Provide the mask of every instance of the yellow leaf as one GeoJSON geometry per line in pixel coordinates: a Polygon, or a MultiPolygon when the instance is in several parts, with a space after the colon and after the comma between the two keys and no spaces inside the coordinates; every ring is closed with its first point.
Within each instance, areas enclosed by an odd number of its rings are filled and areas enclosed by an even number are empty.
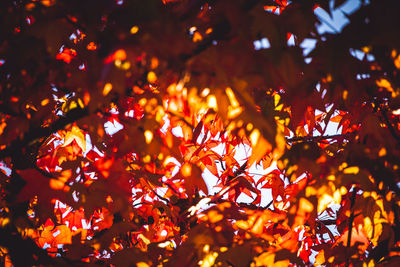
{"type": "Polygon", "coordinates": [[[281,97],[279,96],[281,95],[275,94],[274,97],[274,101],[275,109],[279,111],[281,111],[283,107],[283,104],[281,104],[279,105],[281,97]]]}
{"type": "Polygon", "coordinates": [[[223,215],[214,210],[212,210],[208,212],[209,221],[212,223],[215,223],[222,220],[224,217],[223,215]]]}
{"type": "Polygon", "coordinates": [[[187,163],[183,164],[181,168],[181,172],[184,177],[188,177],[191,176],[192,172],[192,168],[190,163],[187,163]]]}
{"type": "Polygon", "coordinates": [[[203,97],[205,97],[210,93],[210,89],[208,88],[204,88],[201,93],[200,95],[203,97]]]}
{"type": "Polygon", "coordinates": [[[207,103],[208,107],[215,110],[216,111],[218,110],[217,101],[216,97],[213,95],[209,95],[207,99],[207,103]]]}
{"type": "Polygon", "coordinates": [[[314,266],[319,266],[323,265],[326,261],[325,259],[324,250],[321,250],[318,254],[315,259],[314,266]]]}
{"type": "Polygon", "coordinates": [[[152,71],[150,71],[147,75],[147,79],[149,83],[153,83],[157,81],[157,77],[155,73],[152,71]]]}
{"type": "Polygon", "coordinates": [[[394,65],[395,65],[397,69],[400,69],[400,54],[394,61],[394,65]]]}
{"type": "Polygon", "coordinates": [[[363,263],[363,267],[374,267],[375,265],[374,261],[372,260],[371,259],[368,263],[366,262],[363,263]]]}
{"type": "Polygon", "coordinates": [[[239,107],[239,103],[236,98],[234,93],[231,88],[227,87],[229,88],[226,88],[226,93],[233,108],[235,108],[239,107]]]}
{"type": "Polygon", "coordinates": [[[106,83],[103,89],[103,93],[102,91],[103,96],[109,95],[108,94],[112,89],[112,84],[110,83],[106,83]]]}
{"type": "Polygon", "coordinates": [[[318,200],[318,206],[317,210],[319,214],[320,213],[324,211],[334,200],[333,200],[332,196],[331,196],[327,194],[323,194],[318,200]]]}
{"type": "Polygon", "coordinates": [[[46,106],[49,102],[49,99],[45,98],[47,99],[42,100],[41,103],[42,106],[46,106]]]}
{"type": "Polygon", "coordinates": [[[202,40],[203,39],[202,35],[198,32],[195,32],[193,36],[193,42],[198,42],[202,40]]]}
{"type": "Polygon", "coordinates": [[[71,176],[72,175],[72,171],[70,170],[64,170],[66,171],[62,171],[60,177],[59,175],[58,179],[50,179],[49,183],[50,187],[56,190],[60,190],[64,189],[65,185],[65,184],[71,176]]]}
{"type": "Polygon", "coordinates": [[[260,131],[258,129],[254,129],[250,135],[249,138],[253,147],[255,147],[255,146],[258,142],[260,135],[260,131]]]}
{"type": "Polygon", "coordinates": [[[248,161],[248,166],[250,166],[254,163],[259,161],[264,157],[266,153],[270,152],[272,149],[272,145],[263,137],[259,135],[259,133],[258,129],[255,129],[250,136],[250,139],[252,143],[252,153],[248,161]],[[253,142],[257,140],[256,144],[253,142]],[[258,130],[258,135],[257,133],[258,130]]]}
{"type": "Polygon", "coordinates": [[[218,254],[217,252],[212,252],[214,253],[210,253],[205,256],[203,260],[199,262],[199,265],[202,267],[209,267],[214,266],[215,259],[217,258],[218,254]]]}
{"type": "Polygon", "coordinates": [[[366,235],[370,240],[373,244],[375,246],[377,246],[379,237],[381,236],[383,228],[381,223],[379,221],[380,217],[380,213],[378,210],[374,215],[373,222],[369,217],[365,217],[364,220],[364,225],[363,229],[366,235]]]}
{"type": "Polygon", "coordinates": [[[134,26],[130,29],[130,33],[132,34],[136,34],[139,30],[139,27],[138,26],[134,26]]]}
{"type": "Polygon", "coordinates": [[[386,79],[382,79],[384,78],[381,79],[376,81],[377,86],[382,87],[386,89],[390,92],[392,93],[392,97],[396,97],[398,94],[398,93],[394,91],[393,87],[392,87],[390,82],[386,79]]]}
{"type": "Polygon", "coordinates": [[[56,0],[41,0],[41,4],[48,7],[54,5],[55,1],[56,0]]]}
{"type": "Polygon", "coordinates": [[[142,234],[139,234],[138,237],[139,238],[147,245],[151,243],[151,241],[142,234]]]}
{"type": "Polygon", "coordinates": [[[289,266],[290,262],[289,260],[284,260],[275,262],[275,254],[270,252],[264,252],[259,256],[255,258],[254,258],[256,266],[268,266],[281,267],[285,267],[289,266]]]}
{"type": "Polygon", "coordinates": [[[227,115],[228,119],[233,119],[237,117],[242,113],[243,109],[242,107],[238,107],[234,108],[231,106],[229,106],[228,109],[228,113],[227,115]]]}
{"type": "Polygon", "coordinates": [[[359,172],[359,167],[355,166],[351,166],[353,167],[349,167],[343,170],[343,173],[348,174],[358,174],[359,172]]]}
{"type": "Polygon", "coordinates": [[[136,263],[136,266],[139,267],[149,267],[149,265],[147,263],[143,262],[140,262],[136,263]]]}
{"type": "Polygon", "coordinates": [[[82,132],[77,126],[73,126],[71,130],[70,131],[66,133],[64,142],[63,147],[64,147],[70,144],[75,140],[78,145],[82,150],[84,153],[86,150],[86,143],[85,136],[82,132]]]}
{"type": "Polygon", "coordinates": [[[149,144],[150,144],[153,138],[153,133],[150,131],[148,130],[147,129],[144,133],[146,143],[149,144]]]}
{"type": "Polygon", "coordinates": [[[154,57],[153,56],[151,60],[150,67],[151,69],[155,69],[159,66],[159,62],[158,58],[154,57]]]}
{"type": "Polygon", "coordinates": [[[382,80],[377,80],[376,83],[379,87],[388,88],[386,89],[391,88],[391,85],[389,81],[385,79],[380,79],[382,80]]]}
{"type": "Polygon", "coordinates": [[[311,202],[304,198],[300,198],[299,207],[302,210],[308,213],[309,213],[310,211],[311,213],[314,208],[313,204],[311,202]]]}
{"type": "Polygon", "coordinates": [[[286,145],[286,140],[284,135],[282,131],[278,129],[277,133],[275,137],[276,146],[273,151],[272,155],[273,159],[277,160],[278,159],[282,156],[285,151],[286,145]]]}

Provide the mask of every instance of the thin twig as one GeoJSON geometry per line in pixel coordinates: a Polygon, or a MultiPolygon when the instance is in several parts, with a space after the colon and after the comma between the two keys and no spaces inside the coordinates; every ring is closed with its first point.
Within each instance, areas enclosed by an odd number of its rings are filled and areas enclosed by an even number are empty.
{"type": "Polygon", "coordinates": [[[161,200],[165,201],[167,205],[168,203],[169,205],[169,200],[163,197],[156,192],[157,191],[153,189],[155,188],[150,188],[153,193],[161,200]]]}
{"type": "Polygon", "coordinates": [[[385,110],[381,108],[380,111],[384,120],[384,122],[391,134],[400,145],[400,136],[396,133],[395,129],[391,123],[390,122],[386,113],[386,110],[385,110]]]}
{"type": "Polygon", "coordinates": [[[321,140],[334,139],[347,138],[352,136],[356,134],[353,132],[349,133],[339,134],[334,135],[330,135],[314,136],[296,136],[291,138],[287,138],[286,141],[291,143],[296,142],[309,142],[311,141],[316,142],[320,142],[321,140]]]}
{"type": "MultiPolygon", "coordinates": [[[[351,212],[348,223],[348,234],[347,245],[347,249],[346,253],[348,253],[348,251],[351,246],[351,238],[352,234],[353,222],[355,217],[353,211],[353,207],[355,203],[356,192],[357,192],[356,188],[353,187],[353,190],[351,198],[350,210],[351,212]]],[[[346,267],[349,266],[350,262],[349,261],[350,259],[349,254],[346,261],[346,267]]]]}
{"type": "Polygon", "coordinates": [[[39,127],[30,129],[24,136],[22,139],[18,139],[14,140],[11,144],[4,149],[0,151],[0,159],[10,156],[14,155],[23,148],[29,146],[41,138],[49,136],[55,132],[62,129],[69,124],[74,122],[90,114],[89,113],[88,109],[84,108],[85,109],[76,108],[67,113],[66,116],[59,119],[53,123],[48,127],[39,127]]]}

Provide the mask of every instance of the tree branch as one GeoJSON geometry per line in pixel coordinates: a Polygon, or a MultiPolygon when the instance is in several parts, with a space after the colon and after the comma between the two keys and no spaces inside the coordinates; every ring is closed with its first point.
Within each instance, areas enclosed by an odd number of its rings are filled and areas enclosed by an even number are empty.
{"type": "Polygon", "coordinates": [[[7,248],[12,261],[15,266],[31,266],[36,264],[34,263],[48,264],[52,265],[55,263],[51,257],[47,255],[46,251],[38,247],[36,243],[30,238],[26,239],[23,239],[20,234],[15,231],[11,229],[5,228],[0,228],[0,245],[7,248]]]}
{"type": "Polygon", "coordinates": [[[313,136],[296,136],[291,138],[287,138],[286,141],[291,143],[296,142],[321,142],[321,140],[334,139],[338,139],[342,138],[344,139],[355,135],[354,131],[350,133],[339,134],[333,135],[313,136]]]}
{"type": "Polygon", "coordinates": [[[69,124],[78,120],[90,114],[87,108],[82,109],[80,108],[75,108],[67,113],[66,116],[61,118],[54,122],[48,127],[38,127],[32,128],[26,133],[22,139],[16,139],[8,146],[4,149],[0,151],[0,159],[2,159],[9,156],[20,155],[22,149],[33,144],[37,140],[41,138],[46,137],[57,131],[62,129],[69,124]]]}
{"type": "MultiPolygon", "coordinates": [[[[213,32],[205,39],[201,42],[199,44],[191,53],[181,55],[181,60],[186,61],[195,56],[199,54],[207,49],[212,46],[214,41],[229,40],[233,39],[236,35],[231,34],[231,26],[229,21],[227,18],[223,17],[220,21],[213,26],[213,32]]],[[[246,0],[240,7],[244,13],[249,11],[255,7],[261,0],[246,0]]],[[[181,19],[185,19],[185,16],[182,16],[181,19]]]]}
{"type": "Polygon", "coordinates": [[[3,103],[1,103],[0,106],[0,112],[6,115],[14,116],[16,117],[20,117],[25,116],[21,113],[17,113],[17,112],[13,110],[8,106],[3,103]]]}
{"type": "MultiPolygon", "coordinates": [[[[346,244],[347,249],[348,249],[351,247],[351,238],[353,225],[354,217],[355,217],[352,209],[355,203],[356,192],[357,190],[353,186],[353,190],[351,198],[350,210],[351,212],[348,223],[348,233],[347,246],[346,244]]],[[[346,263],[346,267],[349,266],[350,262],[350,255],[348,255],[347,258],[346,263]]],[[[346,252],[347,254],[348,252],[348,250],[346,252]]]]}
{"type": "Polygon", "coordinates": [[[400,143],[400,136],[396,133],[395,129],[391,123],[390,122],[386,113],[386,110],[385,110],[381,108],[380,111],[381,114],[384,120],[385,125],[387,126],[389,131],[391,134],[395,139],[398,143],[399,145],[400,143]]]}
{"type": "Polygon", "coordinates": [[[153,189],[155,188],[150,188],[153,193],[161,200],[165,201],[167,205],[168,203],[169,205],[169,200],[163,197],[156,192],[157,191],[153,189]]]}

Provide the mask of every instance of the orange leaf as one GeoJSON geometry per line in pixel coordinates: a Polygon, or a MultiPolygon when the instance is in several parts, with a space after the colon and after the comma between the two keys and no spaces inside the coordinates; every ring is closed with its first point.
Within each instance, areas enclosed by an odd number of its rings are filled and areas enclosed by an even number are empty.
{"type": "Polygon", "coordinates": [[[71,244],[72,242],[72,234],[70,229],[65,225],[61,225],[55,226],[51,225],[46,227],[45,227],[40,236],[37,242],[38,242],[39,246],[43,248],[58,248],[58,245],[62,244],[71,244]]]}
{"type": "Polygon", "coordinates": [[[56,59],[61,60],[62,60],[67,63],[70,63],[73,58],[76,57],[77,54],[75,50],[73,49],[64,48],[62,52],[58,54],[57,53],[56,59]]]}
{"type": "Polygon", "coordinates": [[[84,133],[76,126],[73,126],[71,130],[67,132],[65,136],[65,140],[63,145],[64,147],[70,144],[75,140],[78,145],[82,150],[84,153],[86,150],[86,142],[84,133]]]}
{"type": "Polygon", "coordinates": [[[330,118],[330,121],[338,123],[340,123],[340,122],[347,113],[342,111],[339,111],[339,114],[330,118]]]}

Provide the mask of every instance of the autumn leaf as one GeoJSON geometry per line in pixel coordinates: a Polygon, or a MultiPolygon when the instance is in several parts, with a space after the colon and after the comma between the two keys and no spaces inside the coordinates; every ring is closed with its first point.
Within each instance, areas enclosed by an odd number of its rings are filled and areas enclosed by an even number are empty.
{"type": "Polygon", "coordinates": [[[59,180],[58,179],[43,175],[42,173],[35,169],[27,169],[25,170],[17,170],[17,173],[26,183],[18,194],[17,201],[25,201],[30,200],[36,196],[38,197],[38,200],[50,209],[51,205],[54,205],[55,200],[66,201],[66,193],[69,189],[69,186],[65,185],[60,188],[58,185],[59,180]],[[56,182],[57,184],[56,190],[52,188],[56,182]]]}
{"type": "Polygon", "coordinates": [[[72,59],[76,57],[77,54],[75,50],[74,49],[64,48],[63,49],[61,53],[57,54],[56,59],[61,60],[62,60],[67,63],[70,63],[72,59]]]}
{"type": "Polygon", "coordinates": [[[38,240],[39,245],[43,248],[49,247],[52,248],[58,248],[60,244],[61,245],[70,244],[72,243],[72,234],[70,229],[65,225],[59,225],[55,226],[51,225],[46,227],[45,227],[40,236],[38,240]]]}
{"type": "Polygon", "coordinates": [[[70,1],[40,0],[34,1],[0,1],[0,202],[0,261],[8,266],[79,266],[84,265],[145,266],[349,266],[396,265],[400,247],[399,199],[400,191],[400,96],[399,1],[365,1],[360,5],[347,0],[288,1],[284,0],[240,1],[161,0],[147,1],[70,1]],[[346,25],[332,17],[338,8],[346,9],[346,25]]]}
{"type": "Polygon", "coordinates": [[[70,144],[75,140],[75,141],[80,148],[85,152],[86,150],[86,141],[84,133],[76,126],[73,126],[72,129],[65,134],[64,143],[63,145],[64,147],[69,145],[70,144]]]}
{"type": "Polygon", "coordinates": [[[185,185],[189,195],[191,195],[196,191],[194,190],[198,189],[202,190],[204,193],[208,194],[208,188],[201,175],[201,169],[195,165],[189,163],[185,163],[185,164],[181,166],[181,171],[180,169],[181,174],[185,181],[185,185]]]}

